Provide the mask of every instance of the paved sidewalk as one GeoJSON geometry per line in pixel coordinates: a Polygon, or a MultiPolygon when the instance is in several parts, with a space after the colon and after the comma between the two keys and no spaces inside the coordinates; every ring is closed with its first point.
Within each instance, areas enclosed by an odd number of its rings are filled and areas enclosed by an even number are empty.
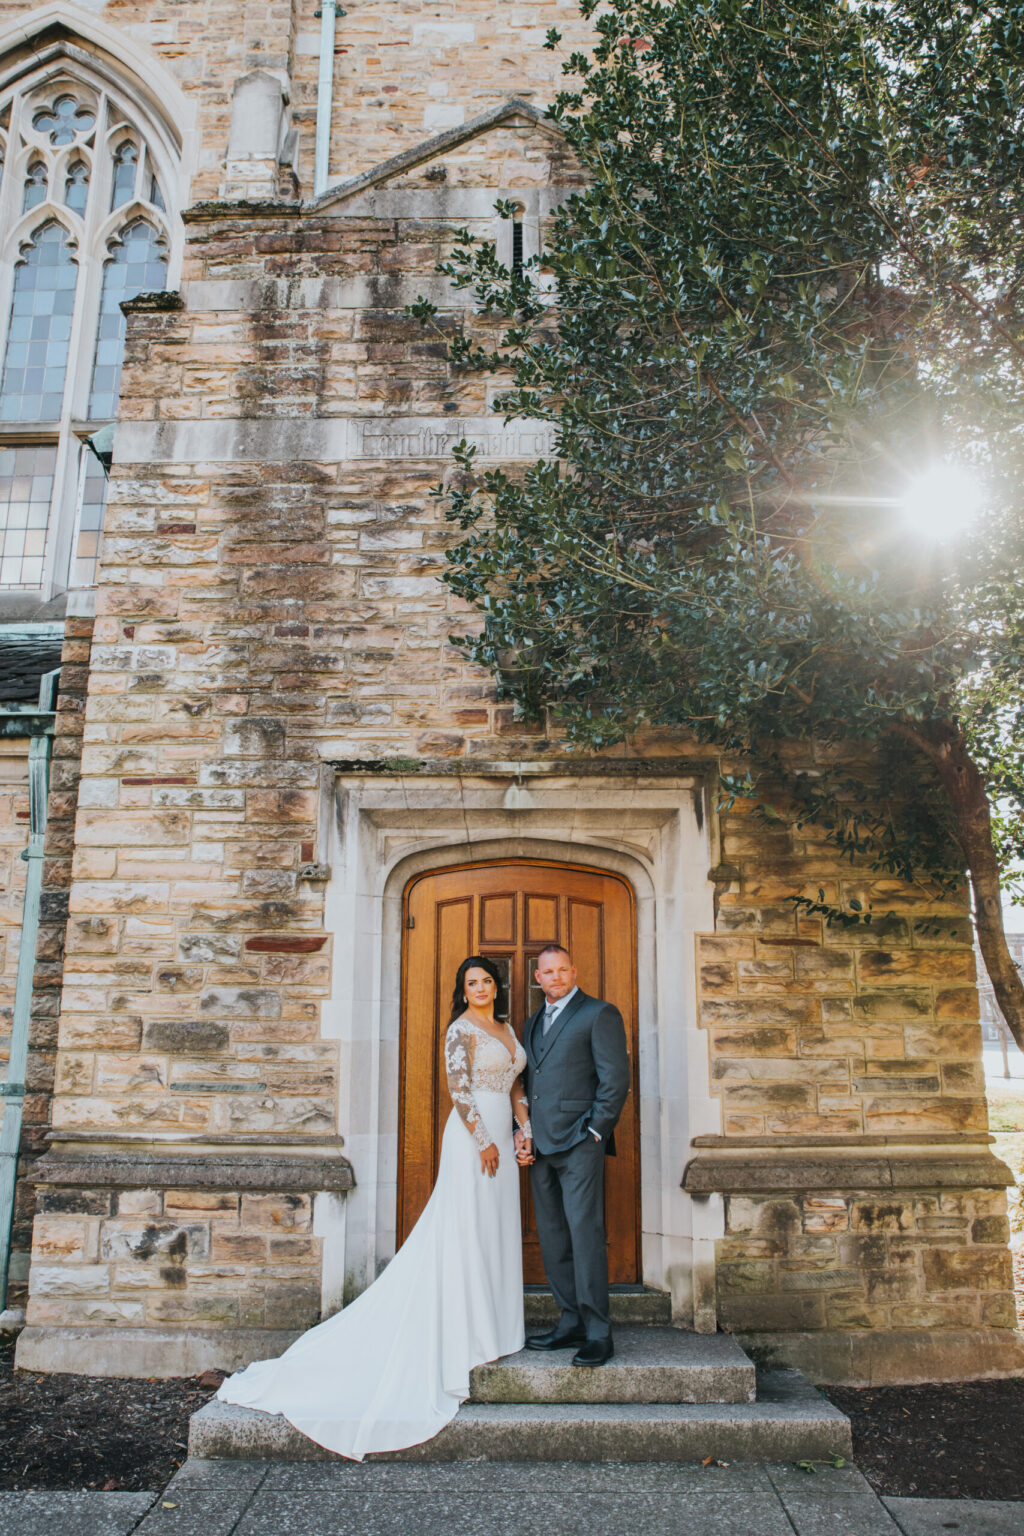
{"type": "Polygon", "coordinates": [[[0,1536],[947,1536],[1023,1536],[1024,1503],[877,1498],[856,1468],[820,1466],[813,1476],[792,1466],[738,1464],[704,1469],[687,1464],[475,1463],[370,1464],[187,1461],[161,1496],[147,1493],[0,1493],[0,1536]]]}

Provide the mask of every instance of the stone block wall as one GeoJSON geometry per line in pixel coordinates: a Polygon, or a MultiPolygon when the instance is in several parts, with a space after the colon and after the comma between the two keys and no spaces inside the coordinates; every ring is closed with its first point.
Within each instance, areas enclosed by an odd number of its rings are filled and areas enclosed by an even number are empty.
{"type": "MultiPolygon", "coordinates": [[[[543,107],[561,86],[560,60],[590,35],[573,0],[516,0],[499,8],[479,0],[402,0],[350,0],[338,21],[335,41],[334,105],[329,174],[331,184],[362,172],[437,133],[461,124],[514,95],[543,107]],[[562,29],[565,40],[556,53],[542,47],[550,27],[562,29]]],[[[87,9],[102,29],[102,42],[119,60],[118,35],[154,58],[181,90],[194,122],[177,126],[193,130],[197,147],[186,202],[223,196],[231,186],[228,150],[236,82],[254,70],[279,80],[288,103],[288,120],[298,133],[295,167],[301,196],[312,194],[320,30],[318,0],[192,0],[170,7],[143,0],[124,6],[101,0],[87,9]]],[[[0,0],[0,25],[30,17],[37,8],[20,0],[0,0]]]]}
{"type": "MultiPolygon", "coordinates": [[[[57,1028],[60,1009],[68,896],[71,879],[74,832],[92,621],[72,616],[65,625],[50,768],[50,784],[29,1034],[29,1048],[11,1248],[8,1295],[9,1306],[21,1307],[25,1305],[35,1197],[32,1177],[34,1165],[47,1143],[57,1046],[57,1028]]],[[[26,777],[22,840],[27,843],[29,819],[26,777]]],[[[13,1008],[14,968],[10,972],[10,1003],[13,1008]]],[[[23,892],[24,874],[14,884],[23,892]]],[[[19,858],[20,870],[27,868],[19,858]]]]}
{"type": "MultiPolygon", "coordinates": [[[[32,1322],[37,1325],[226,1329],[302,1328],[317,1320],[320,1310],[320,1241],[312,1235],[312,1200],[309,1195],[166,1189],[92,1190],[43,1187],[33,1235],[32,1322]]],[[[99,1374],[109,1373],[97,1359],[99,1374]]]]}
{"type": "Polygon", "coordinates": [[[815,1191],[726,1197],[726,1235],[718,1245],[719,1320],[728,1331],[1013,1329],[1015,1320],[1004,1191],[996,1190],[815,1191]]]}
{"type": "MultiPolygon", "coordinates": [[[[316,1317],[320,1253],[309,1225],[310,1199],[351,1184],[339,1107],[339,1046],[330,1016],[333,953],[324,897],[335,766],[403,767],[403,796],[419,762],[448,770],[557,752],[545,729],[523,725],[448,640],[469,619],[439,581],[448,529],[431,490],[446,471],[448,438],[480,432],[493,458],[534,456],[538,447],[494,426],[480,379],[450,377],[439,340],[408,320],[403,307],[423,291],[438,299],[444,334],[477,324],[433,272],[458,223],[492,231],[494,185],[551,203],[572,175],[549,135],[521,120],[330,209],[200,207],[191,214],[181,306],[132,305],[84,724],[50,1150],[43,1164],[25,1363],[83,1370],[116,1334],[120,1363],[145,1374],[237,1359],[316,1317]]],[[[818,838],[790,829],[768,830],[738,810],[721,822],[715,931],[699,939],[709,1083],[723,1106],[720,1133],[698,1137],[686,1184],[696,1198],[723,1196],[728,1224],[718,1248],[720,1321],[743,1334],[955,1334],[984,1342],[1011,1326],[998,1164],[987,1149],[971,954],[963,904],[853,879],[818,838]],[[842,932],[794,915],[790,894],[874,901],[873,927],[842,932]]],[[[633,743],[643,756],[696,755],[685,741],[633,743]]]]}
{"type": "MultiPolygon", "coordinates": [[[[291,210],[198,218],[192,223],[184,308],[133,306],[123,378],[121,444],[144,430],[154,441],[113,468],[84,726],[52,1121],[53,1149],[43,1168],[28,1324],[43,1364],[49,1330],[118,1327],[149,1333],[176,1324],[217,1333],[297,1328],[315,1319],[321,1299],[308,1280],[320,1258],[307,1231],[305,1258],[288,1267],[255,1194],[240,1201],[226,1149],[259,1149],[271,1166],[282,1143],[348,1169],[339,1153],[337,1041],[321,1036],[321,1012],[331,986],[331,935],[324,929],[325,751],[451,756],[469,752],[529,750],[536,740],[448,645],[454,615],[439,581],[444,518],[431,497],[437,463],[340,462],[329,416],[346,410],[376,424],[385,395],[414,410],[456,399],[438,344],[401,313],[402,288],[431,282],[449,230],[410,220],[295,216],[291,210]],[[179,1174],[180,1199],[198,1201],[203,1236],[189,1230],[176,1267],[160,1253],[180,1239],[158,1185],[124,1189],[124,1160],[149,1158],[184,1135],[205,1153],[217,1190],[200,1190],[179,1174]],[[88,1190],[75,1189],[67,1167],[85,1159],[88,1190]],[[329,429],[311,453],[310,421],[329,429]]],[[[321,1184],[275,1189],[305,1209],[321,1184]]],[[[513,140],[520,160],[529,150],[530,129],[513,140]]],[[[509,131],[497,135],[496,154],[509,158],[509,131]]],[[[485,408],[475,381],[466,389],[477,412],[485,408]]]]}
{"type": "MultiPolygon", "coordinates": [[[[687,1187],[725,1195],[725,1235],[717,1244],[718,1317],[723,1328],[747,1334],[883,1331],[973,1330],[982,1357],[986,1332],[1016,1327],[1004,1189],[1009,1174],[990,1152],[971,928],[964,900],[851,870],[815,829],[762,820],[741,804],[723,818],[716,933],[698,938],[701,1021],[707,1033],[710,1082],[722,1105],[722,1135],[701,1137],[687,1187]],[[822,899],[848,911],[852,899],[872,914],[870,924],[847,927],[797,913],[790,896],[822,899]]],[[[840,1366],[844,1379],[906,1379],[917,1371],[895,1345],[889,1362],[840,1366]]],[[[801,1362],[827,1374],[820,1349],[805,1342],[801,1362]]]]}
{"type": "Polygon", "coordinates": [[[752,811],[737,807],[722,820],[723,872],[719,881],[717,932],[700,940],[701,1011],[708,1032],[713,1090],[721,1096],[724,1133],[737,1137],[963,1135],[969,1139],[985,1138],[987,1119],[971,927],[964,899],[944,899],[893,880],[865,877],[842,862],[817,829],[761,825],[752,811]],[[871,924],[829,927],[821,916],[798,917],[789,896],[819,898],[846,910],[854,900],[871,913],[871,924]]]}

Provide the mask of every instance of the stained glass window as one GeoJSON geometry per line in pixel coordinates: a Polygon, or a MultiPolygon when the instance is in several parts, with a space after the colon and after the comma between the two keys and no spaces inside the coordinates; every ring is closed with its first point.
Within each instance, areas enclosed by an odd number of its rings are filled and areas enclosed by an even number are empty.
{"type": "Polygon", "coordinates": [[[162,290],[166,284],[166,254],[156,228],[140,218],[125,228],[116,241],[104,271],[89,408],[90,419],[98,419],[115,416],[125,329],[125,318],[120,307],[121,303],[141,292],[162,290]]]}
{"type": "Polygon", "coordinates": [[[51,144],[57,147],[73,143],[78,136],[89,131],[95,124],[95,114],[70,95],[63,95],[54,102],[52,108],[39,111],[32,118],[32,126],[39,132],[48,133],[51,144]]]}
{"type": "Polygon", "coordinates": [[[0,397],[0,421],[54,421],[60,418],[78,270],[67,249],[67,235],[62,225],[52,220],[37,230],[16,269],[0,397]]]}
{"type": "Polygon", "coordinates": [[[111,210],[121,206],[133,197],[138,157],[138,149],[132,142],[124,142],[115,153],[111,201],[111,210]]]}
{"type": "Polygon", "coordinates": [[[56,457],[56,446],[20,446],[0,447],[0,585],[7,587],[33,588],[39,586],[42,580],[56,457]]]}
{"type": "Polygon", "coordinates": [[[144,290],[165,289],[177,227],[170,195],[178,178],[176,126],[157,109],[142,117],[138,89],[120,89],[110,71],[96,72],[83,60],[69,58],[57,74],[51,61],[33,59],[6,76],[0,95],[0,170],[6,160],[6,176],[0,179],[0,510],[0,587],[40,588],[45,595],[94,582],[107,490],[103,467],[81,440],[116,418],[125,326],[119,303],[144,290]],[[146,204],[146,212],[131,207],[136,196],[146,204]]]}
{"type": "Polygon", "coordinates": [[[65,204],[79,215],[84,214],[88,195],[89,173],[87,165],[82,161],[76,161],[68,169],[65,182],[65,204]]]}
{"type": "Polygon", "coordinates": [[[48,181],[46,167],[42,161],[36,161],[28,166],[25,182],[22,209],[23,213],[42,203],[47,198],[48,181]]]}

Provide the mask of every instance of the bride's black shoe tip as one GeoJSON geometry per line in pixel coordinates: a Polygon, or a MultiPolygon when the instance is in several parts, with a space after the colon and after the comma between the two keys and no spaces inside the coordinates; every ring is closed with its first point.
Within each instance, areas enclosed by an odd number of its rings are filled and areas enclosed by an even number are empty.
{"type": "Polygon", "coordinates": [[[611,1338],[588,1340],[572,1359],[572,1366],[593,1367],[602,1365],[612,1358],[614,1350],[611,1338]]]}
{"type": "Polygon", "coordinates": [[[557,1328],[547,1333],[526,1338],[526,1347],[530,1349],[548,1351],[566,1348],[586,1344],[586,1334],[582,1328],[563,1330],[557,1328]]]}

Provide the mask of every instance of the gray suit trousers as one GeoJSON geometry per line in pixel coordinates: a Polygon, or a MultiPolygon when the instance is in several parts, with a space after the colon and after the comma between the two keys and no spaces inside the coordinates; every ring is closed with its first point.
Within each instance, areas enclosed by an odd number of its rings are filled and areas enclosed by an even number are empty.
{"type": "Polygon", "coordinates": [[[566,1328],[584,1325],[588,1339],[604,1339],[610,1336],[607,1248],[604,1219],[604,1187],[605,1147],[588,1134],[586,1139],[564,1152],[537,1156],[531,1170],[531,1185],[538,1233],[546,1276],[561,1314],[561,1325],[566,1328]]]}

